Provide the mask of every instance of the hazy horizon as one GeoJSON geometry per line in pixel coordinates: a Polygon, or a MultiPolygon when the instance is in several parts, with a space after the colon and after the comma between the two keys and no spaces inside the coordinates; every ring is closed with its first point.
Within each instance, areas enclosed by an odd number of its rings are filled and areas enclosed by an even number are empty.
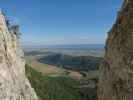
{"type": "Polygon", "coordinates": [[[75,52],[78,50],[78,51],[82,51],[85,52],[83,51],[93,50],[97,52],[102,51],[104,51],[104,46],[106,45],[102,44],[64,44],[62,45],[24,45],[22,46],[25,52],[26,51],[41,51],[39,50],[46,51],[56,51],[57,49],[57,51],[61,50],[62,52],[62,50],[71,51],[71,50],[75,52]]]}

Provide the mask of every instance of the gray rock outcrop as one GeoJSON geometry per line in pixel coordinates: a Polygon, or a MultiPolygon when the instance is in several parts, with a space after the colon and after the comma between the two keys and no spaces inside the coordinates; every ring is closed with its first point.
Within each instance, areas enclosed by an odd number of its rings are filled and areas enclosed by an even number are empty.
{"type": "Polygon", "coordinates": [[[98,89],[99,100],[133,100],[133,0],[125,0],[122,7],[120,13],[119,11],[118,16],[116,22],[113,26],[110,32],[109,32],[107,41],[105,49],[106,49],[105,55],[103,63],[100,68],[101,73],[99,81],[99,91],[98,89]]]}
{"type": "Polygon", "coordinates": [[[25,64],[24,55],[22,50],[20,47],[20,45],[18,37],[18,27],[8,27],[8,24],[5,18],[5,16],[1,10],[0,13],[0,100],[38,100],[38,99],[35,92],[34,91],[25,75],[25,64]]]}

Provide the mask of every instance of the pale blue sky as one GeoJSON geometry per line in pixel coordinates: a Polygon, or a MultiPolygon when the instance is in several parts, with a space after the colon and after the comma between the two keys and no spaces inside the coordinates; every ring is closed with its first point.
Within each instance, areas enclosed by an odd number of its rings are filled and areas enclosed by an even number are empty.
{"type": "Polygon", "coordinates": [[[43,44],[49,45],[50,44],[54,45],[55,44],[100,44],[105,42],[106,35],[108,30],[110,29],[116,18],[117,11],[118,11],[121,5],[123,0],[1,0],[0,6],[6,13],[10,20],[14,20],[14,22],[20,24],[21,26],[21,32],[23,33],[22,37],[22,41],[26,44],[34,44],[38,45],[43,44]]]}

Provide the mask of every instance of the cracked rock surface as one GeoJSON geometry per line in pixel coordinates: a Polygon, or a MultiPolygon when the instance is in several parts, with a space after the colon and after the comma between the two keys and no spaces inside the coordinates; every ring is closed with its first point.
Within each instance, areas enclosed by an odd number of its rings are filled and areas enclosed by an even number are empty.
{"type": "Polygon", "coordinates": [[[34,90],[31,86],[28,80],[25,75],[25,64],[24,55],[22,49],[20,48],[20,44],[17,36],[15,28],[13,29],[14,28],[9,29],[9,27],[7,25],[5,17],[3,13],[1,11],[0,14],[0,100],[38,100],[38,99],[34,90]]]}
{"type": "Polygon", "coordinates": [[[105,55],[103,63],[100,68],[101,73],[99,81],[99,91],[98,89],[99,100],[133,100],[133,0],[125,0],[121,9],[118,14],[118,16],[116,22],[113,26],[108,35],[108,37],[105,49],[106,49],[105,55]]]}

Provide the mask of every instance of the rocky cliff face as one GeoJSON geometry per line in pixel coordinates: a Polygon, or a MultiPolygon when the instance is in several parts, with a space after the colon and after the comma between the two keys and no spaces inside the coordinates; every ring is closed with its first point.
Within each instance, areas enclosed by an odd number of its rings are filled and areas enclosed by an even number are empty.
{"type": "Polygon", "coordinates": [[[25,63],[24,56],[19,44],[18,35],[18,27],[8,27],[8,23],[7,23],[4,15],[1,11],[0,14],[0,100],[38,100],[36,94],[35,95],[34,89],[32,89],[28,80],[25,75],[25,63]]]}
{"type": "Polygon", "coordinates": [[[109,33],[105,49],[106,49],[105,57],[102,65],[100,69],[101,73],[101,75],[99,83],[99,90],[98,92],[99,96],[99,100],[133,100],[133,0],[125,0],[120,12],[119,11],[118,16],[116,22],[113,26],[113,27],[109,33]]]}

